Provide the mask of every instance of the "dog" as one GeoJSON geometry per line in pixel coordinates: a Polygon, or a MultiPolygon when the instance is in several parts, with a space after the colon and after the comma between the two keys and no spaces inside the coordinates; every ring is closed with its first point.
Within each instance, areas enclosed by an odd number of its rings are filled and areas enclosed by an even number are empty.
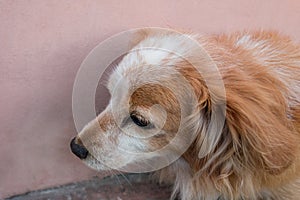
{"type": "Polygon", "coordinates": [[[179,198],[183,200],[212,199],[228,200],[251,199],[278,199],[295,200],[300,198],[300,47],[292,42],[290,38],[273,31],[247,31],[230,34],[200,35],[185,32],[155,31],[147,29],[135,32],[131,43],[131,51],[124,56],[110,75],[107,85],[112,98],[105,110],[89,123],[82,130],[71,142],[71,150],[86,164],[96,170],[109,170],[114,168],[128,170],[132,169],[141,172],[154,170],[160,182],[170,182],[174,185],[171,199],[179,198]]]}

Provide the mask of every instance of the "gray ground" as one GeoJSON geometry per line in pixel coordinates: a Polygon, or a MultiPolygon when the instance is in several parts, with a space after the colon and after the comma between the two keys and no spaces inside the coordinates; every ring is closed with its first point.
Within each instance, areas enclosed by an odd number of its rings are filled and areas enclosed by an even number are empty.
{"type": "Polygon", "coordinates": [[[95,177],[91,180],[75,183],[53,188],[43,190],[35,191],[12,197],[6,199],[9,200],[167,200],[170,196],[171,186],[163,186],[149,181],[148,175],[142,174],[128,174],[124,176],[118,175],[120,176],[109,177],[102,179],[95,177]]]}

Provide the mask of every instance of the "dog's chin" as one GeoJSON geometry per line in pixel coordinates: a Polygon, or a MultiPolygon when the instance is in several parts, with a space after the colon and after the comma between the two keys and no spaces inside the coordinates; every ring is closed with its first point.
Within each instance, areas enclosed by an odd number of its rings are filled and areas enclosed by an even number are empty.
{"type": "Polygon", "coordinates": [[[88,155],[86,159],[82,160],[84,164],[91,168],[92,169],[99,171],[107,171],[112,169],[106,166],[91,155],[88,155]]]}

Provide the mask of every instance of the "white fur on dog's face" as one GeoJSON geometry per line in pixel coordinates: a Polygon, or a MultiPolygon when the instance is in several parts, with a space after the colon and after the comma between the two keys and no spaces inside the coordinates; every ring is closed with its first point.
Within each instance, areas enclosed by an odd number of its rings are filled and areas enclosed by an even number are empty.
{"type": "MultiPolygon", "coordinates": [[[[183,76],[176,68],[179,63],[184,63],[183,59],[169,51],[172,50],[178,54],[178,48],[183,55],[188,51],[189,46],[186,44],[186,49],[182,48],[185,36],[179,37],[175,35],[162,38],[158,37],[149,38],[141,42],[124,57],[110,77],[108,84],[108,88],[112,97],[106,109],[83,129],[78,136],[90,153],[84,162],[91,167],[100,170],[111,168],[115,168],[119,169],[131,164],[145,162],[145,159],[165,156],[154,153],[169,144],[171,140],[175,137],[179,129],[181,123],[187,124],[188,117],[196,110],[197,104],[194,96],[194,92],[183,76]],[[136,117],[150,123],[145,127],[141,127],[135,123],[132,117],[136,117]],[[144,154],[151,152],[151,154],[144,154]]],[[[186,137],[179,146],[186,149],[193,139],[192,133],[187,133],[186,137]]],[[[180,157],[178,147],[172,145],[174,156],[180,157]]],[[[189,129],[190,132],[195,126],[189,129]]],[[[168,157],[173,157],[169,153],[168,157]]],[[[179,130],[183,132],[184,128],[179,130]]]]}

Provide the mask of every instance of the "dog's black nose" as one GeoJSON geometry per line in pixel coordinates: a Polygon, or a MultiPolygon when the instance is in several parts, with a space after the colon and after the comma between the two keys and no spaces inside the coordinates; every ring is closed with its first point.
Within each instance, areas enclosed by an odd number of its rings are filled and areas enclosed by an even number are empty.
{"type": "Polygon", "coordinates": [[[89,152],[88,151],[84,146],[80,140],[81,139],[76,140],[76,137],[74,137],[71,142],[70,145],[71,150],[75,155],[81,159],[85,159],[88,155],[89,152]]]}

